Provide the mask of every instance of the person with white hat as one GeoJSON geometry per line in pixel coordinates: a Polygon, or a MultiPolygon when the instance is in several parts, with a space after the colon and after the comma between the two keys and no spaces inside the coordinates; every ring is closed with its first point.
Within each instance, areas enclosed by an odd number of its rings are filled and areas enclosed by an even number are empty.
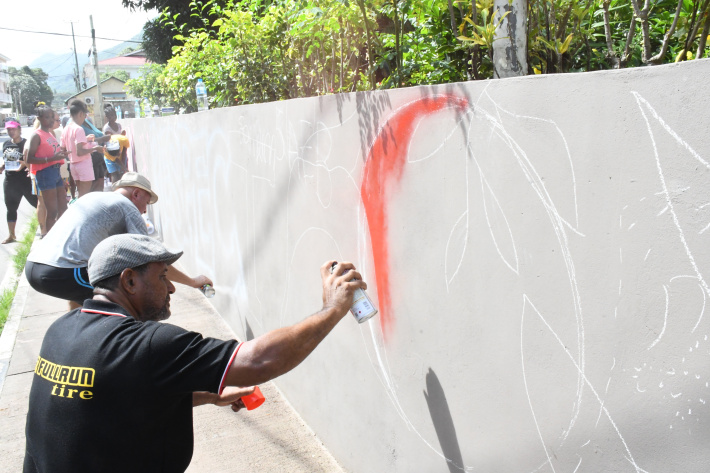
{"type": "Polygon", "coordinates": [[[351,263],[341,262],[331,271],[334,261],[328,261],[321,267],[322,291],[322,309],[292,326],[278,328],[246,342],[208,338],[168,323],[157,323],[170,317],[170,295],[176,290],[167,277],[170,267],[182,254],[145,235],[124,234],[109,237],[97,245],[88,263],[88,274],[94,289],[94,297],[55,321],[46,332],[34,371],[27,416],[24,473],[48,472],[58,473],[83,472],[122,473],[184,472],[191,461],[193,446],[192,406],[201,404],[232,405],[234,411],[243,406],[239,398],[254,391],[254,386],[266,382],[292,370],[308,356],[349,311],[355,290],[368,287],[351,263]]]}
{"type": "MultiPolygon", "coordinates": [[[[37,243],[28,257],[25,272],[29,283],[37,291],[51,296],[70,301],[70,308],[80,307],[84,300],[93,297],[93,288],[89,281],[87,270],[88,260],[96,245],[109,236],[126,233],[147,235],[146,224],[141,215],[146,212],[148,205],[157,202],[159,196],[152,190],[150,181],[139,173],[129,172],[124,174],[120,180],[113,184],[113,192],[104,192],[89,193],[71,205],[43,240],[37,243]]],[[[203,275],[192,278],[171,266],[167,277],[172,281],[197,288],[213,282],[203,275]]]]}

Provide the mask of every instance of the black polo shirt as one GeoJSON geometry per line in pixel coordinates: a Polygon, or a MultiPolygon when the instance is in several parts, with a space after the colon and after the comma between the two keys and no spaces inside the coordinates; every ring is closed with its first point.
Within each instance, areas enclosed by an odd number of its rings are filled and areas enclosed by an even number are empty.
{"type": "Polygon", "coordinates": [[[36,366],[30,395],[26,429],[27,442],[24,472],[68,472],[183,472],[190,463],[193,449],[192,410],[192,391],[221,392],[225,375],[236,353],[238,342],[211,339],[166,323],[137,321],[118,304],[87,299],[82,308],[67,313],[52,324],[45,335],[36,366]]]}

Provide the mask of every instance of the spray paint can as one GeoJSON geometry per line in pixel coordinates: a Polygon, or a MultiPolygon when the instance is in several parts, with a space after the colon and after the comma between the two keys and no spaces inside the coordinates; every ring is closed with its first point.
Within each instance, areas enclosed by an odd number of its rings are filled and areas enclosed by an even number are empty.
{"type": "MultiPolygon", "coordinates": [[[[364,290],[357,288],[354,293],[353,300],[350,310],[358,323],[362,323],[371,318],[378,313],[377,309],[373,305],[369,297],[364,290]]],[[[337,262],[335,262],[331,266],[330,271],[332,275],[337,262]]]]}
{"type": "Polygon", "coordinates": [[[215,293],[215,290],[212,285],[208,284],[204,284],[200,289],[202,291],[206,298],[210,298],[214,297],[215,293]]]}

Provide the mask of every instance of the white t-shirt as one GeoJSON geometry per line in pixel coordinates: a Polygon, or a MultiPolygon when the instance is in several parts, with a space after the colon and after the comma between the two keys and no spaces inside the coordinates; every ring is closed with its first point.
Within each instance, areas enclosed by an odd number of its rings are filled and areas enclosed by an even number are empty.
{"type": "Polygon", "coordinates": [[[116,122],[116,128],[112,128],[108,122],[104,125],[103,130],[102,130],[104,134],[110,134],[108,133],[115,134],[121,134],[122,130],[122,126],[120,123],[116,122]]]}
{"type": "Polygon", "coordinates": [[[86,267],[92,252],[99,243],[109,236],[127,233],[148,235],[146,224],[136,206],[127,198],[117,192],[92,192],[80,198],[72,204],[42,240],[35,245],[27,260],[33,262],[63,268],[73,268],[86,267]]]}

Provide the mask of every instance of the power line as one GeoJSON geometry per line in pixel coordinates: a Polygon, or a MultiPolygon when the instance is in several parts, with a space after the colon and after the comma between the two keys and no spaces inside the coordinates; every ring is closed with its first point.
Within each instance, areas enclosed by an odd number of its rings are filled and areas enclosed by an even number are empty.
{"type": "Polygon", "coordinates": [[[46,73],[49,74],[62,66],[68,61],[72,58],[72,55],[69,55],[63,62],[56,67],[51,70],[46,73]]]}
{"type": "MultiPolygon", "coordinates": [[[[6,30],[27,33],[38,34],[42,34],[62,36],[73,36],[70,34],[59,33],[53,32],[33,31],[10,28],[4,27],[0,27],[0,30],[6,30]]],[[[128,40],[115,39],[99,37],[95,37],[99,39],[120,42],[128,42],[140,44],[142,43],[142,41],[128,40]]],[[[75,35],[76,37],[85,38],[91,38],[91,36],[75,35]]]]}

